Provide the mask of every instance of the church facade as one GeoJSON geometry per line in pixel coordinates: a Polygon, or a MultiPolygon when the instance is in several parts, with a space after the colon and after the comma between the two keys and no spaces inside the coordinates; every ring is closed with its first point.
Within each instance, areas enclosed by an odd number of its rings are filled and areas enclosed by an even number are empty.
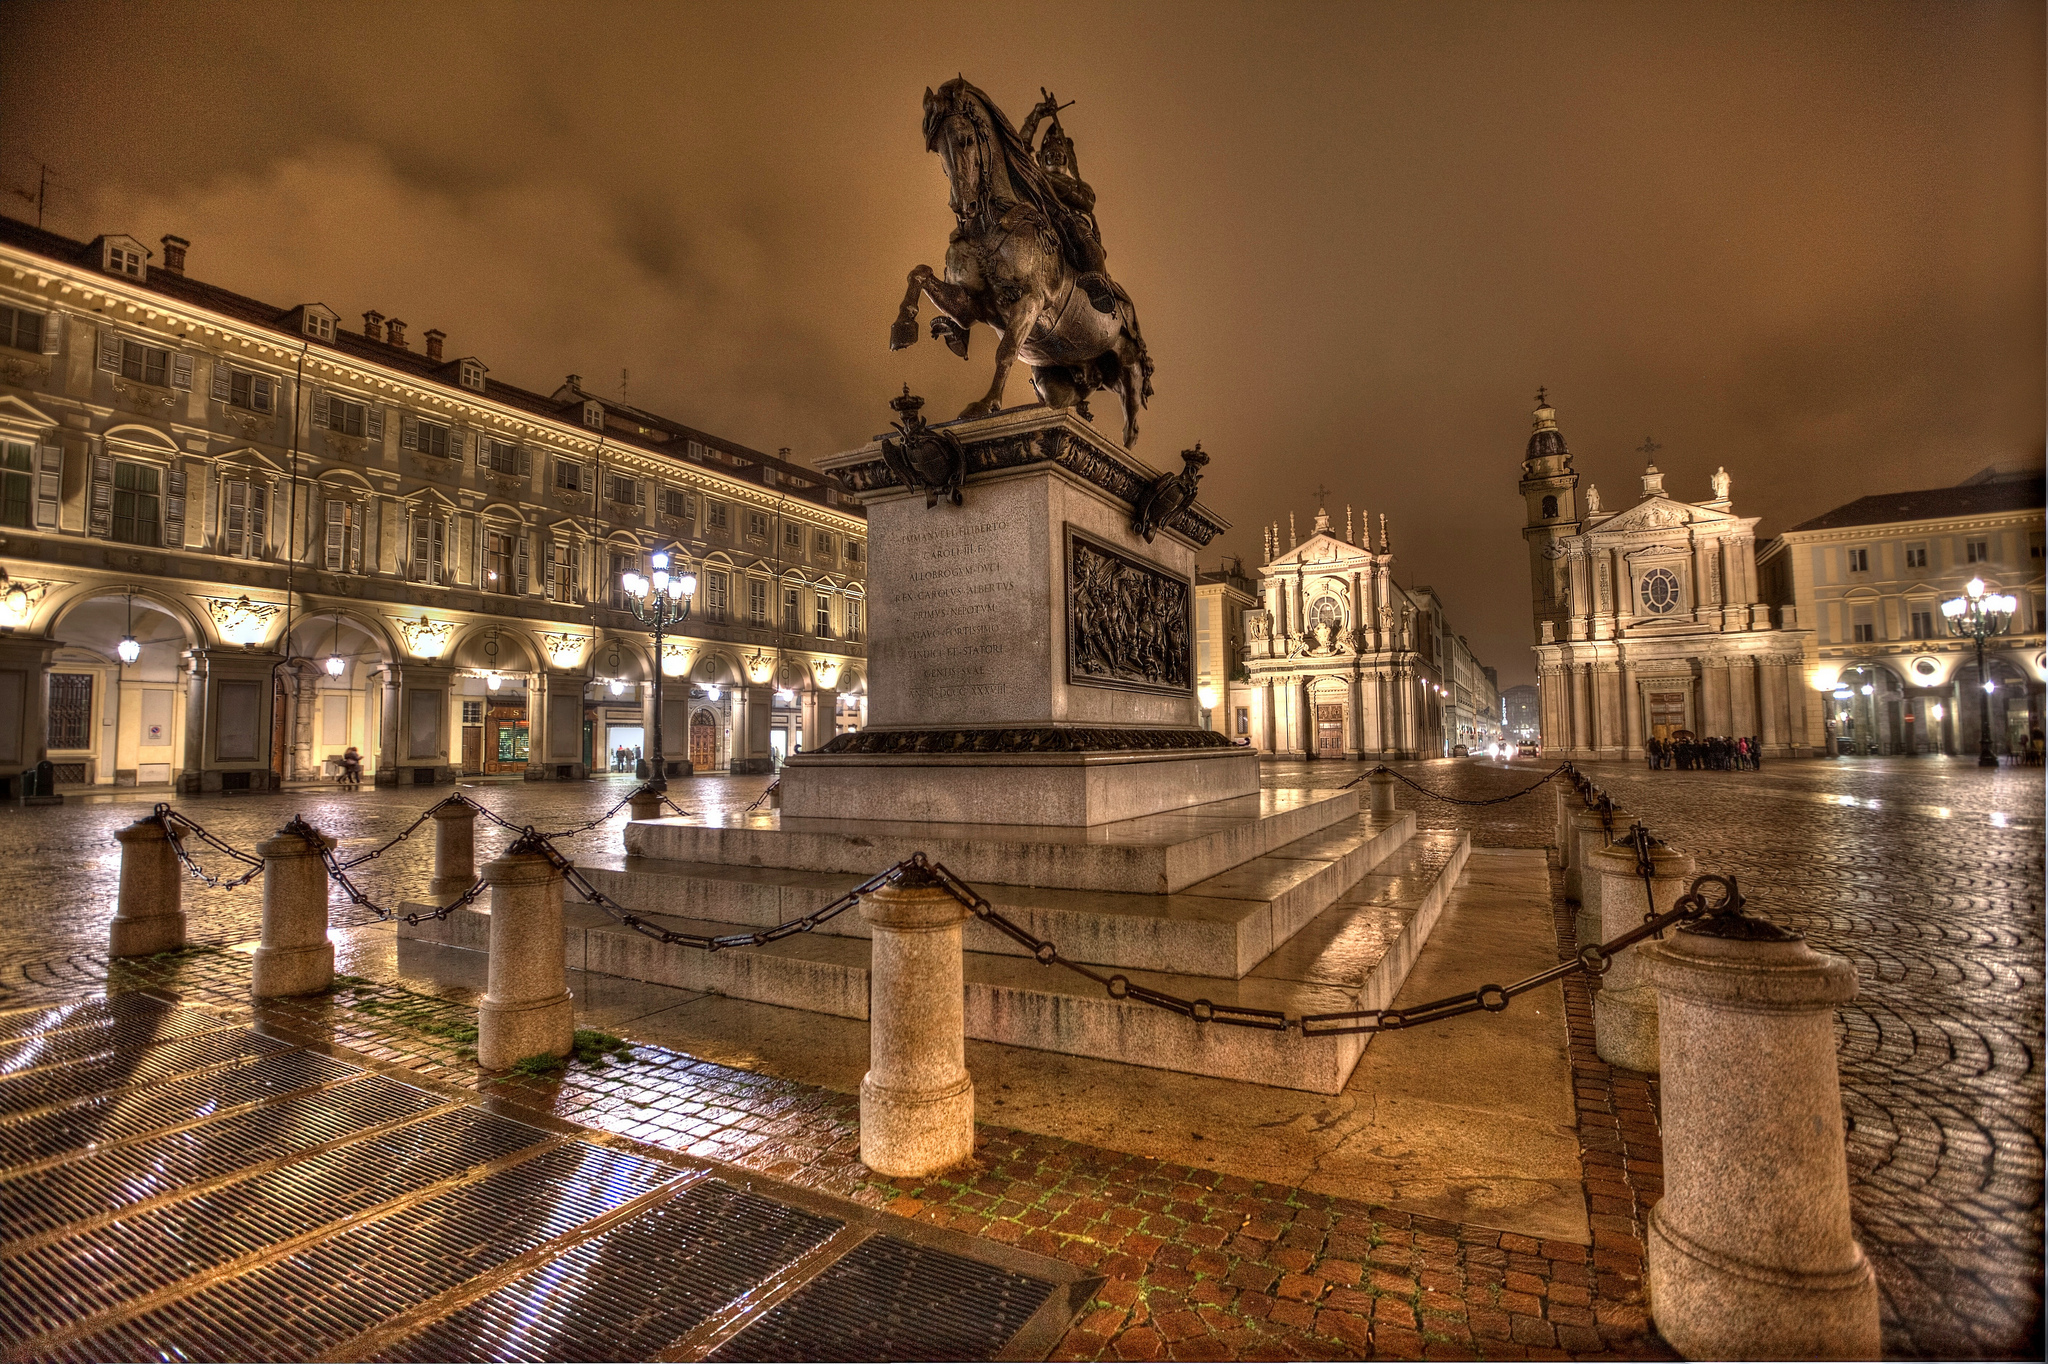
{"type": "MultiPolygon", "coordinates": [[[[1267,530],[1265,561],[1259,572],[1261,608],[1245,612],[1254,747],[1275,758],[1314,759],[1447,757],[1454,739],[1445,719],[1453,711],[1455,666],[1445,651],[1466,646],[1444,621],[1441,605],[1428,589],[1405,589],[1397,583],[1383,516],[1377,549],[1369,525],[1355,534],[1348,524],[1341,536],[1319,508],[1310,537],[1281,551],[1277,524],[1267,530]]],[[[1483,677],[1483,667],[1468,658],[1468,673],[1483,677]]]]}
{"type": "Polygon", "coordinates": [[[1666,492],[1650,441],[1638,499],[1626,508],[1605,508],[1596,487],[1581,485],[1553,409],[1540,393],[1522,468],[1539,691],[1541,741],[1544,755],[1581,760],[1639,757],[1652,737],[1757,737],[1766,756],[1808,756],[1817,750],[1803,684],[1808,635],[1790,609],[1778,615],[1759,600],[1754,519],[1734,514],[1726,471],[1713,474],[1711,498],[1689,503],[1666,492]]]}

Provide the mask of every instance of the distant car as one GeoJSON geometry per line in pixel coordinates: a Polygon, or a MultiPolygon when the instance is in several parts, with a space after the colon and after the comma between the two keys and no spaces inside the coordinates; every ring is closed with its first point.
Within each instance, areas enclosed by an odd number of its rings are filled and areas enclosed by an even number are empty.
{"type": "Polygon", "coordinates": [[[1470,755],[1467,745],[1461,744],[1453,746],[1452,757],[1466,757],[1470,755]]]}

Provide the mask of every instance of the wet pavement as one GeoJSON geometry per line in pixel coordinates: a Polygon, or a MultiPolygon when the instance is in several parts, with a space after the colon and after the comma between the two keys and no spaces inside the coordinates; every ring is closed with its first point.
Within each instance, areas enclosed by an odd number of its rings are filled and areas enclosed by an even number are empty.
{"type": "MultiPolygon", "coordinates": [[[[1056,1353],[1063,1357],[1512,1357],[1661,1351],[1640,1309],[1641,1216],[1661,1192],[1652,1084],[1593,1058],[1584,982],[1566,989],[1593,1247],[1545,1243],[984,1124],[973,1165],[932,1181],[881,1181],[859,1166],[855,1098],[646,1046],[547,1076],[480,1077],[465,1049],[475,987],[405,970],[386,930],[338,897],[332,914],[347,978],[333,995],[277,1006],[277,1023],[381,1065],[662,1151],[1058,1258],[1105,1279],[1056,1353]]],[[[1773,764],[1761,773],[1662,773],[1616,764],[1592,772],[1703,868],[1736,873],[1756,908],[1856,963],[1863,993],[1840,1017],[1855,1217],[1883,1287],[1887,1353],[1928,1357],[2038,1356],[2042,1161],[2042,783],[2039,771],[1996,771],[1926,759],[1773,764]]],[[[0,812],[0,1010],[101,993],[117,863],[112,832],[150,809],[134,796],[0,812]]],[[[245,849],[298,812],[360,856],[448,794],[446,787],[341,793],[323,789],[178,802],[180,811],[245,849]]],[[[253,886],[223,893],[187,886],[192,951],[117,971],[116,985],[156,987],[213,1010],[246,1008],[247,944],[259,924],[260,892],[253,886]]],[[[564,828],[603,812],[634,784],[616,778],[584,784],[482,783],[463,791],[518,824],[564,828]]],[[[1480,846],[1541,846],[1551,839],[1549,796],[1497,805],[1454,807],[1403,793],[1427,826],[1466,828],[1480,846]]],[[[1413,779],[1448,793],[1490,797],[1534,782],[1544,768],[1463,761],[1403,765],[1413,779]]],[[[432,861],[426,830],[359,870],[364,889],[391,902],[424,886],[432,861]]],[[[765,777],[678,782],[674,796],[692,810],[734,809],[755,799],[765,777]]],[[[1268,784],[1337,785],[1364,770],[1353,764],[1272,766],[1268,784]]],[[[623,813],[568,846],[615,849],[623,813]]],[[[511,836],[480,822],[479,863],[511,836]]],[[[1558,913],[1559,952],[1571,951],[1571,916],[1558,913]]],[[[618,995],[617,1016],[650,1005],[618,995]]]]}

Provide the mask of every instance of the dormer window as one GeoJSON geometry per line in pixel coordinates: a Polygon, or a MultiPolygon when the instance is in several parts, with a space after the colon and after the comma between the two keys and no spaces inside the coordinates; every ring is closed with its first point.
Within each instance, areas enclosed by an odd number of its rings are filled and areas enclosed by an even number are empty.
{"type": "Polygon", "coordinates": [[[143,279],[145,252],[135,244],[122,245],[110,240],[106,246],[105,270],[137,279],[143,279]]]}
{"type": "Polygon", "coordinates": [[[304,334],[309,337],[326,341],[332,341],[334,334],[334,319],[308,310],[304,318],[304,334]]]}
{"type": "Polygon", "coordinates": [[[585,426],[602,429],[604,421],[604,410],[601,404],[595,401],[586,401],[583,405],[582,416],[585,426]]]}
{"type": "Polygon", "coordinates": [[[485,368],[479,361],[472,359],[463,359],[459,364],[460,383],[464,387],[481,393],[485,386],[485,368]]]}

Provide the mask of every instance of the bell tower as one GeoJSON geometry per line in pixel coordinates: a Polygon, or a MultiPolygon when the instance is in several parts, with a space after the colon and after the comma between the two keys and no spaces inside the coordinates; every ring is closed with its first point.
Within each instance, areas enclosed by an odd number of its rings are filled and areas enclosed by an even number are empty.
{"type": "Polygon", "coordinates": [[[1539,388],[1519,486],[1528,509],[1523,535],[1529,547],[1532,590],[1532,632],[1540,643],[1542,621],[1552,622],[1554,639],[1565,639],[1570,612],[1568,574],[1562,540],[1579,532],[1578,477],[1545,389],[1539,388]]]}

